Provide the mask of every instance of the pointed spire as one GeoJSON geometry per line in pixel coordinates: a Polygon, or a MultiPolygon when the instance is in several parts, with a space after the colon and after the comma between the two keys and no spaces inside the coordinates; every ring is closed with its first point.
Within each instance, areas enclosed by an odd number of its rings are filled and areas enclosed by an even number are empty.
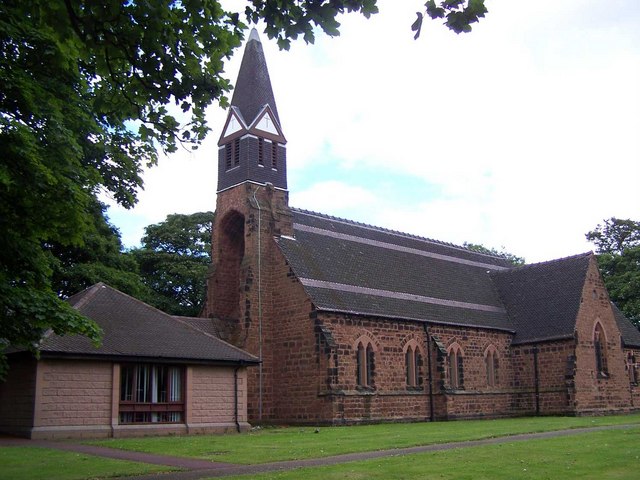
{"type": "Polygon", "coordinates": [[[250,125],[256,118],[264,106],[268,104],[274,114],[276,121],[280,123],[274,96],[263,50],[257,30],[253,27],[246,45],[231,104],[239,109],[246,124],[250,125]]]}

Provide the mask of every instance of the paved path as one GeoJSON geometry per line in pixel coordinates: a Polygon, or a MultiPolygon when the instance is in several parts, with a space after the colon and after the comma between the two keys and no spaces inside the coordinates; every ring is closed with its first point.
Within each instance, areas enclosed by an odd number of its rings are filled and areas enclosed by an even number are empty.
{"type": "Polygon", "coordinates": [[[113,449],[104,447],[65,442],[29,440],[9,437],[0,437],[0,446],[35,446],[70,451],[92,455],[181,468],[186,471],[153,474],[121,478],[128,480],[191,480],[282,471],[305,467],[315,467],[394,456],[471,447],[568,436],[598,431],[637,428],[639,424],[629,424],[582,428],[536,433],[521,434],[469,441],[420,446],[387,450],[356,453],[303,460],[284,461],[253,465],[243,465],[215,462],[199,459],[161,455],[113,449]]]}

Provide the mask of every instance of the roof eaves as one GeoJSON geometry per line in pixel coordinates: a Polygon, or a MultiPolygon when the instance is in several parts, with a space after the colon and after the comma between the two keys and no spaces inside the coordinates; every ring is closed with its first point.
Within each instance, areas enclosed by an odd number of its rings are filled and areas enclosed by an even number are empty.
{"type": "Polygon", "coordinates": [[[55,358],[71,360],[96,360],[120,362],[165,363],[181,364],[216,365],[256,365],[262,362],[256,357],[246,354],[253,358],[245,359],[209,359],[182,357],[167,357],[143,355],[139,356],[127,354],[120,355],[114,354],[108,354],[74,353],[58,351],[43,351],[39,354],[41,358],[55,358]]]}
{"type": "Polygon", "coordinates": [[[574,339],[575,337],[573,333],[571,334],[564,334],[551,336],[531,338],[524,339],[520,341],[517,340],[512,342],[512,345],[524,345],[536,343],[540,343],[561,340],[574,339]]]}
{"type": "Polygon", "coordinates": [[[360,316],[364,316],[382,319],[401,320],[415,321],[421,323],[452,326],[475,328],[486,330],[495,330],[508,332],[514,334],[514,330],[506,328],[494,326],[488,326],[464,323],[465,322],[455,322],[435,321],[427,319],[407,316],[389,315],[385,315],[368,312],[344,309],[340,309],[327,307],[320,307],[316,306],[316,310],[321,312],[340,313],[360,316]]]}

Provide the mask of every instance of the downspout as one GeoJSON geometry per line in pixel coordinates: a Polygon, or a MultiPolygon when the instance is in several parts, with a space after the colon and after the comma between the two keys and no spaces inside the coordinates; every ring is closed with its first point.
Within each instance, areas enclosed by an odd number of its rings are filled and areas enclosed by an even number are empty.
{"type": "Polygon", "coordinates": [[[534,375],[535,397],[535,402],[536,416],[540,415],[540,402],[539,379],[538,355],[538,347],[534,345],[533,349],[534,367],[534,375]]]}
{"type": "Polygon", "coordinates": [[[435,421],[434,403],[433,384],[432,365],[431,342],[431,338],[429,333],[427,324],[423,324],[424,332],[425,330],[426,337],[428,364],[428,379],[429,397],[430,417],[430,421],[435,421]]]}
{"type": "Polygon", "coordinates": [[[258,421],[262,422],[263,398],[263,369],[262,346],[262,299],[261,276],[261,212],[262,210],[256,196],[258,190],[257,186],[253,193],[253,199],[259,212],[258,217],[258,234],[257,238],[258,244],[258,313],[258,321],[259,349],[258,356],[260,361],[259,366],[259,394],[258,417],[258,421]]]}
{"type": "Polygon", "coordinates": [[[234,373],[234,419],[236,427],[237,432],[241,434],[241,429],[239,421],[238,396],[238,372],[242,365],[242,364],[235,366],[234,373]]]}

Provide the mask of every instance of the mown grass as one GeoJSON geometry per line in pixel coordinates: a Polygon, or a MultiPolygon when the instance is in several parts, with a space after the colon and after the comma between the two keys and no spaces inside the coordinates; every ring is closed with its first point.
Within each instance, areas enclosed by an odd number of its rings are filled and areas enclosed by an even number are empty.
{"type": "Polygon", "coordinates": [[[344,427],[268,428],[240,435],[175,437],[158,437],[102,440],[91,443],[108,447],[152,453],[199,458],[215,461],[244,464],[253,464],[277,461],[324,457],[341,454],[481,439],[507,435],[558,430],[563,429],[631,423],[640,423],[640,414],[620,416],[595,417],[547,417],[402,424],[388,424],[344,427]]]}
{"type": "Polygon", "coordinates": [[[303,478],[307,480],[375,480],[379,479],[426,480],[504,480],[521,479],[534,480],[567,479],[626,480],[640,478],[640,427],[627,430],[603,431],[589,433],[581,433],[574,436],[550,439],[525,441],[393,457],[321,467],[308,468],[257,475],[229,477],[238,480],[242,479],[263,480],[269,479],[290,480],[303,478]]]}
{"type": "Polygon", "coordinates": [[[105,458],[52,449],[35,447],[8,446],[0,448],[0,480],[82,480],[137,475],[172,471],[176,469],[166,466],[152,465],[105,458]]]}

